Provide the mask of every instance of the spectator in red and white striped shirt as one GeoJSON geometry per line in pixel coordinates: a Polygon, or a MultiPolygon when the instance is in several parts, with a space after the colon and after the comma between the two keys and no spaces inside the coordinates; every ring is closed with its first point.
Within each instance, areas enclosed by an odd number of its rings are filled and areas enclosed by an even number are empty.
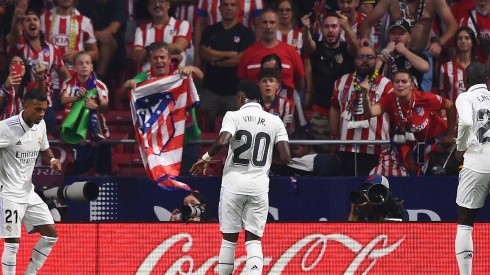
{"type": "Polygon", "coordinates": [[[18,115],[23,108],[21,100],[22,98],[29,80],[29,74],[26,74],[26,63],[24,59],[18,55],[14,55],[7,63],[7,68],[0,78],[0,120],[3,120],[14,115],[18,115]]]}
{"type": "Polygon", "coordinates": [[[191,39],[192,31],[189,22],[175,19],[169,15],[170,4],[168,0],[149,0],[147,7],[152,17],[152,22],[141,25],[136,29],[133,53],[133,58],[138,64],[142,65],[144,71],[150,68],[148,61],[148,51],[144,48],[155,42],[160,41],[169,44],[169,51],[174,62],[180,66],[185,66],[185,52],[189,47],[191,43],[191,39]]]}
{"type": "MultiPolygon", "coordinates": [[[[335,81],[329,117],[330,129],[332,137],[342,140],[389,140],[389,119],[387,114],[371,118],[365,116],[361,94],[361,88],[360,83],[367,80],[369,84],[368,98],[371,103],[375,103],[383,96],[391,92],[393,86],[391,81],[387,78],[382,76],[376,67],[377,59],[374,49],[367,47],[361,47],[358,52],[355,59],[355,64],[356,68],[354,72],[343,76],[335,81]]],[[[342,172],[343,175],[354,175],[355,163],[357,157],[357,175],[368,175],[371,170],[378,164],[379,156],[383,148],[381,145],[359,145],[357,148],[352,145],[344,145],[339,148],[340,152],[339,154],[344,168],[342,172]]]]}
{"type": "Polygon", "coordinates": [[[301,29],[293,26],[294,20],[294,12],[292,0],[283,0],[279,2],[278,11],[279,20],[277,36],[277,40],[287,43],[292,46],[297,50],[298,54],[300,54],[303,46],[303,39],[301,29]]]}
{"type": "Polygon", "coordinates": [[[490,52],[490,18],[488,15],[490,11],[490,1],[471,1],[475,3],[475,5],[473,9],[467,11],[465,17],[460,20],[459,25],[462,26],[467,26],[474,31],[479,41],[476,52],[477,60],[482,63],[486,63],[490,52]]]}
{"type": "Polygon", "coordinates": [[[284,124],[289,134],[294,130],[294,114],[295,116],[294,104],[291,100],[282,97],[278,95],[278,92],[281,87],[281,82],[280,71],[276,69],[265,68],[260,71],[258,76],[259,84],[260,89],[262,97],[262,104],[264,111],[271,113],[280,117],[284,124]]]}
{"type": "Polygon", "coordinates": [[[81,14],[75,7],[75,0],[59,0],[58,3],[54,9],[47,11],[41,16],[41,29],[45,34],[47,41],[57,46],[63,57],[64,62],[67,64],[73,64],[73,58],[76,53],[80,51],[84,51],[89,54],[95,62],[98,58],[98,49],[94,32],[93,26],[89,18],[81,14]]]}
{"type": "MultiPolygon", "coordinates": [[[[89,18],[80,14],[80,13],[75,7],[75,0],[59,0],[55,8],[45,12],[41,16],[41,29],[45,35],[47,41],[56,46],[60,52],[67,67],[72,67],[74,55],[80,51],[86,51],[95,62],[98,58],[98,49],[93,27],[89,18]]],[[[58,76],[55,71],[52,76],[53,89],[60,91],[62,82],[60,81],[58,76]]]]}
{"type": "Polygon", "coordinates": [[[7,43],[10,49],[25,58],[30,68],[31,79],[42,78],[45,80],[46,93],[48,94],[48,108],[44,118],[48,132],[55,136],[57,135],[56,121],[54,111],[53,102],[58,100],[53,93],[52,74],[55,70],[63,81],[71,77],[65,66],[60,53],[55,46],[47,42],[41,29],[40,17],[35,13],[27,9],[27,1],[21,1],[17,6],[15,10],[14,19],[16,26],[12,28],[7,37],[7,43]],[[40,71],[44,71],[44,74],[39,74],[40,71]]]}
{"type": "MultiPolygon", "coordinates": [[[[108,109],[108,90],[105,84],[97,78],[93,70],[93,64],[90,56],[88,53],[81,51],[74,56],[74,67],[76,74],[70,79],[64,82],[61,94],[61,104],[65,106],[64,116],[68,115],[72,108],[74,103],[80,100],[85,100],[85,106],[90,112],[90,116],[87,139],[95,141],[102,139],[109,138],[109,131],[103,113],[107,113],[108,109]],[[97,89],[97,95],[83,99],[87,92],[93,89],[97,89]]],[[[73,174],[77,175],[85,173],[93,166],[97,174],[110,174],[111,170],[111,148],[110,144],[102,144],[85,143],[74,145],[75,157],[73,174]]]]}
{"type": "Polygon", "coordinates": [[[458,29],[454,37],[454,43],[455,55],[453,59],[443,64],[440,71],[439,86],[440,95],[454,102],[460,94],[466,91],[466,88],[464,84],[463,73],[467,66],[477,58],[475,54],[477,43],[478,43],[474,32],[469,27],[463,26],[458,29]]]}

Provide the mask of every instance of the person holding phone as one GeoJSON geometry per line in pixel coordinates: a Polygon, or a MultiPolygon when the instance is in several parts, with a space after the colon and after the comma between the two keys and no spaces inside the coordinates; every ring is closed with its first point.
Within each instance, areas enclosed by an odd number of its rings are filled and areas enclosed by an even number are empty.
{"type": "Polygon", "coordinates": [[[42,89],[45,81],[37,82],[30,82],[30,78],[29,74],[26,74],[26,64],[25,59],[18,55],[14,55],[6,64],[5,73],[0,78],[0,120],[3,120],[14,115],[19,114],[22,109],[22,104],[21,100],[26,91],[36,86],[42,89]]]}

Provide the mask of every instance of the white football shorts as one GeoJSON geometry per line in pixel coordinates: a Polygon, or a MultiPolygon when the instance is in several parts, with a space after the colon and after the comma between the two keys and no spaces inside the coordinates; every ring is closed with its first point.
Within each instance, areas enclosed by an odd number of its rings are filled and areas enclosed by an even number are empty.
{"type": "Polygon", "coordinates": [[[470,209],[475,209],[482,208],[484,204],[486,198],[489,193],[490,183],[490,173],[480,173],[467,168],[463,168],[460,172],[459,177],[459,185],[458,183],[456,202],[459,206],[464,207],[470,209]]]}
{"type": "Polygon", "coordinates": [[[221,188],[218,213],[221,232],[226,233],[237,233],[241,232],[243,228],[255,235],[262,237],[263,235],[267,218],[269,202],[268,197],[268,193],[264,193],[259,195],[248,195],[234,194],[229,192],[223,188],[221,188]]]}
{"type": "Polygon", "coordinates": [[[29,196],[28,203],[17,203],[4,198],[0,198],[0,238],[21,238],[21,224],[23,224],[29,234],[34,228],[34,226],[50,224],[54,224],[54,221],[46,203],[33,191],[29,196]]]}

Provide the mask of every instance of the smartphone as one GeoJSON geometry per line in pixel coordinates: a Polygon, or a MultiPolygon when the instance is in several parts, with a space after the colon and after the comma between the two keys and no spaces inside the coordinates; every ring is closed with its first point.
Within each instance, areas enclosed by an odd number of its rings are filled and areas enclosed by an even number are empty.
{"type": "Polygon", "coordinates": [[[21,75],[23,69],[21,64],[13,64],[12,63],[11,68],[12,71],[10,71],[14,74],[21,75]]]}

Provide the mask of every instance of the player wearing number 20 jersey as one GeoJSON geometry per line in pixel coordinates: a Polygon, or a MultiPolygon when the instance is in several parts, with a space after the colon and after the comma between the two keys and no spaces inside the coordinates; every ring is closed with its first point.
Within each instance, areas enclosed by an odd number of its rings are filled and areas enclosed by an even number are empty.
{"type": "Polygon", "coordinates": [[[288,136],[284,125],[279,117],[264,111],[259,103],[261,95],[258,85],[250,81],[241,81],[237,88],[237,98],[236,103],[240,110],[227,112],[223,120],[219,139],[214,142],[208,151],[191,167],[191,174],[197,175],[203,172],[207,163],[225,147],[229,147],[228,154],[223,173],[218,214],[223,238],[218,259],[218,266],[219,274],[232,274],[234,269],[234,257],[239,233],[245,228],[245,246],[247,253],[247,261],[243,271],[251,275],[262,274],[263,264],[263,257],[261,241],[266,223],[269,203],[268,202],[269,179],[268,174],[272,160],[273,148],[277,148],[278,154],[277,162],[286,163],[291,159],[288,141],[288,136]]]}
{"type": "Polygon", "coordinates": [[[231,133],[233,137],[230,142],[230,146],[223,172],[222,187],[233,194],[253,195],[268,193],[269,183],[268,173],[271,165],[272,154],[274,145],[280,141],[288,141],[288,136],[284,124],[279,117],[264,111],[259,103],[251,102],[245,104],[237,111],[231,112],[227,112],[223,119],[222,126],[220,133],[225,131],[231,133]]]}

